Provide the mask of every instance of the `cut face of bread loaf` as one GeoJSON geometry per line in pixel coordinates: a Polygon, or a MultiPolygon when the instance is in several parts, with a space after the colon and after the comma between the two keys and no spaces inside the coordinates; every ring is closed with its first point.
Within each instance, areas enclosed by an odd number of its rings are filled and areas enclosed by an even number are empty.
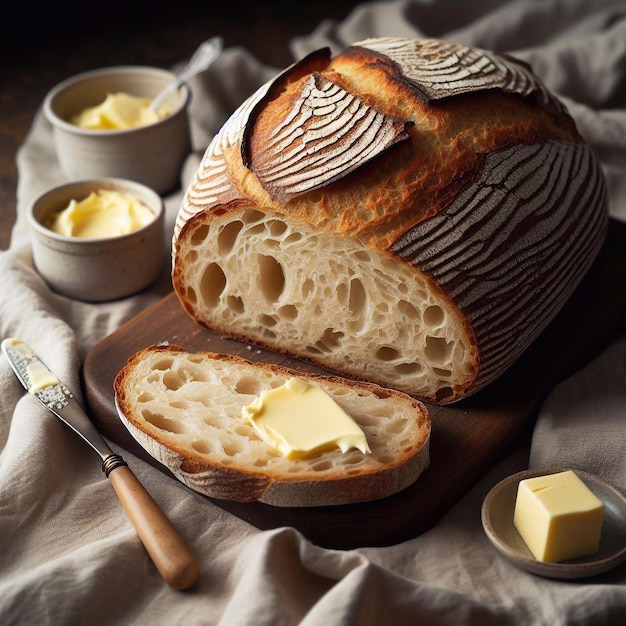
{"type": "Polygon", "coordinates": [[[182,482],[193,490],[210,497],[244,502],[257,500],[271,505],[292,507],[338,505],[379,499],[400,491],[413,483],[429,464],[430,419],[423,404],[405,394],[371,384],[324,376],[306,375],[278,366],[250,362],[239,357],[209,353],[191,354],[178,347],[153,346],[133,355],[114,381],[116,406],[121,420],[135,439],[182,482]],[[263,441],[242,415],[242,408],[252,403],[261,392],[281,386],[294,375],[322,388],[364,431],[372,454],[365,454],[356,449],[344,452],[334,448],[304,458],[288,459],[263,441]]]}
{"type": "Polygon", "coordinates": [[[527,65],[506,56],[440,41],[389,38],[360,41],[333,58],[323,49],[293,65],[252,95],[230,118],[208,148],[180,208],[173,240],[173,286],[184,309],[199,323],[217,332],[307,360],[342,374],[398,389],[430,402],[450,403],[478,390],[495,380],[518,358],[560,310],[589,267],[603,243],[608,217],[604,182],[600,167],[561,103],[546,90],[527,65]]]}

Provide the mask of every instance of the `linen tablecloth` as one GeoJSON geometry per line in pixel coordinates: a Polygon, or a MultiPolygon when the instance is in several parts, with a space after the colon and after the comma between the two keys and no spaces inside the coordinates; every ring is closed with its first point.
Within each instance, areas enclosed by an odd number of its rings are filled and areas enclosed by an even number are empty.
{"type": "MultiPolygon", "coordinates": [[[[525,441],[492,470],[433,528],[413,539],[390,547],[340,551],[318,548],[290,527],[263,532],[182,487],[158,470],[118,448],[139,478],[198,554],[203,574],[195,589],[176,593],[160,579],[94,456],[69,429],[25,394],[3,357],[0,368],[0,624],[254,624],[327,626],[331,624],[479,624],[622,624],[626,615],[626,564],[595,578],[572,582],[543,579],[517,569],[494,550],[481,528],[480,509],[485,495],[501,478],[527,467],[580,464],[626,490],[626,339],[618,338],[602,355],[553,390],[540,411],[531,441],[525,441]]],[[[315,31],[291,42],[294,59],[328,44],[334,52],[359,39],[375,36],[435,37],[509,53],[524,59],[567,106],[582,133],[599,158],[608,182],[611,217],[626,221],[626,2],[605,0],[479,0],[470,3],[441,0],[369,2],[357,7],[343,22],[323,21],[315,31]]],[[[9,250],[0,254],[0,337],[15,336],[27,341],[80,398],[80,365],[88,350],[122,324],[163,297],[170,287],[168,269],[147,292],[113,303],[85,304],[52,293],[33,267],[25,210],[32,198],[63,180],[54,151],[50,129],[39,111],[18,156],[18,215],[9,250]]],[[[181,175],[183,190],[212,135],[247,95],[281,69],[264,66],[243,49],[228,49],[211,69],[191,82],[194,95],[191,109],[194,152],[181,175]]],[[[167,197],[167,247],[183,192],[167,197]]]]}

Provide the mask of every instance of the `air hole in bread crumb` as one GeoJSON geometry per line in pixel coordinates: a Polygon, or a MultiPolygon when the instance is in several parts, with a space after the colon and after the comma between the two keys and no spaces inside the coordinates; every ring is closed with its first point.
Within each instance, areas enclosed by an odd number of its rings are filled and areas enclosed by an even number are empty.
{"type": "Polygon", "coordinates": [[[248,209],[243,212],[241,217],[245,224],[252,224],[260,221],[264,219],[265,215],[260,211],[253,209],[248,209]]]}
{"type": "Polygon", "coordinates": [[[224,225],[220,230],[217,239],[217,244],[219,252],[222,256],[228,254],[233,248],[237,238],[243,226],[243,222],[236,220],[224,225]]]}
{"type": "Polygon", "coordinates": [[[367,300],[366,292],[360,280],[354,277],[350,282],[348,308],[353,314],[358,315],[365,309],[367,300]]]}
{"type": "Polygon", "coordinates": [[[221,267],[216,263],[209,263],[202,276],[200,283],[202,298],[205,304],[213,309],[218,303],[220,297],[226,286],[226,277],[221,267]]]}
{"type": "Polygon", "coordinates": [[[433,373],[441,377],[446,378],[450,377],[452,373],[450,369],[447,369],[435,367],[433,369],[433,373]]]}
{"type": "Polygon", "coordinates": [[[273,220],[268,223],[269,229],[269,233],[274,237],[279,237],[284,234],[287,230],[287,225],[283,222],[279,220],[273,220]]]}
{"type": "Polygon", "coordinates": [[[439,389],[438,389],[435,395],[435,397],[437,401],[441,401],[445,400],[453,395],[453,391],[451,387],[443,387],[439,389]]]}
{"type": "Polygon", "coordinates": [[[196,293],[194,289],[188,286],[186,290],[185,291],[185,297],[188,302],[191,306],[196,306],[198,301],[196,293]]]}
{"type": "Polygon", "coordinates": [[[329,461],[323,461],[315,463],[311,468],[311,469],[316,472],[321,472],[326,471],[330,469],[332,469],[332,463],[329,461]]]}
{"type": "Polygon", "coordinates": [[[400,357],[400,352],[396,349],[392,347],[388,346],[381,346],[376,352],[376,358],[382,361],[391,361],[395,360],[400,357]]]}
{"type": "Polygon", "coordinates": [[[152,364],[152,370],[165,371],[171,369],[173,362],[173,358],[165,357],[167,358],[160,359],[156,361],[152,364]]]}
{"type": "Polygon", "coordinates": [[[292,305],[284,305],[277,310],[277,313],[280,318],[288,320],[293,320],[297,318],[298,314],[298,310],[296,306],[292,305]]]}
{"type": "Polygon", "coordinates": [[[358,474],[362,471],[360,468],[356,467],[355,468],[349,469],[348,468],[345,472],[346,475],[354,475],[358,474]]]}
{"type": "Polygon", "coordinates": [[[263,314],[258,317],[259,324],[267,328],[271,328],[277,324],[277,320],[273,317],[269,315],[263,314]]]}
{"type": "Polygon", "coordinates": [[[262,223],[257,223],[246,227],[245,234],[248,237],[252,235],[253,236],[265,234],[265,225],[262,223]]]}
{"type": "Polygon", "coordinates": [[[344,283],[341,283],[336,286],[336,297],[337,301],[341,304],[345,304],[347,300],[348,293],[348,289],[344,283]]]}
{"type": "Polygon", "coordinates": [[[425,324],[431,327],[435,327],[441,325],[445,319],[445,315],[441,307],[435,305],[431,305],[425,309],[424,313],[423,318],[425,324]]]}
{"type": "Polygon", "coordinates": [[[423,369],[420,363],[401,363],[394,366],[394,371],[401,375],[415,374],[420,372],[423,369]]]}
{"type": "Polygon", "coordinates": [[[397,420],[396,421],[390,422],[385,429],[387,433],[398,434],[404,431],[407,427],[407,423],[403,421],[397,420]]]}
{"type": "Polygon", "coordinates": [[[136,400],[139,402],[147,402],[151,401],[154,397],[153,395],[144,391],[144,392],[140,393],[136,400]]]}
{"type": "Polygon", "coordinates": [[[228,307],[230,310],[237,314],[241,314],[245,311],[245,307],[242,299],[238,296],[228,295],[226,299],[228,307]]]}
{"type": "Polygon", "coordinates": [[[312,293],[314,292],[315,286],[314,282],[310,279],[307,278],[302,282],[301,291],[303,297],[306,298],[312,293]]]}
{"type": "Polygon", "coordinates": [[[175,420],[169,419],[162,415],[148,410],[143,410],[142,415],[145,420],[160,430],[166,431],[175,434],[184,434],[188,431],[183,424],[175,420]]]}
{"type": "Polygon", "coordinates": [[[241,442],[234,440],[227,442],[223,442],[223,447],[224,453],[228,456],[233,457],[240,453],[242,449],[241,442]]]}
{"type": "Polygon", "coordinates": [[[426,338],[426,343],[424,353],[427,359],[436,363],[444,363],[448,361],[451,353],[452,345],[445,338],[428,336],[426,338]]]}
{"type": "Polygon", "coordinates": [[[285,285],[285,276],[281,265],[273,256],[258,255],[259,275],[259,287],[268,302],[276,302],[281,295],[285,285]]]}
{"type": "Polygon", "coordinates": [[[254,434],[254,430],[250,427],[243,425],[239,426],[237,426],[234,430],[235,433],[240,436],[249,438],[254,434]]]}
{"type": "Polygon", "coordinates": [[[410,320],[419,320],[419,313],[414,305],[405,300],[399,300],[397,305],[400,313],[410,320]]]}
{"type": "Polygon", "coordinates": [[[207,238],[209,234],[209,227],[206,225],[201,225],[194,229],[190,239],[192,245],[197,246],[202,244],[207,238]]]}
{"type": "Polygon", "coordinates": [[[291,244],[296,243],[302,239],[302,235],[299,233],[294,233],[296,232],[289,234],[283,241],[283,245],[287,245],[291,244]]]}
{"type": "Polygon", "coordinates": [[[191,442],[191,447],[198,452],[202,454],[210,454],[211,449],[206,441],[199,440],[191,442]]]}
{"type": "Polygon", "coordinates": [[[163,376],[163,383],[168,390],[174,391],[178,390],[186,381],[180,376],[178,372],[174,371],[167,371],[163,376]]]}
{"type": "Polygon", "coordinates": [[[235,389],[238,394],[251,395],[258,395],[260,391],[261,384],[259,380],[254,377],[250,376],[244,376],[237,381],[235,385],[235,389]]]}
{"type": "Polygon", "coordinates": [[[341,344],[341,340],[344,336],[344,333],[333,328],[326,328],[320,341],[325,346],[330,350],[336,348],[341,344]]]}
{"type": "Polygon", "coordinates": [[[169,406],[173,408],[185,410],[191,408],[189,407],[193,405],[188,401],[184,400],[179,400],[181,401],[174,401],[169,403],[169,406]]]}
{"type": "Polygon", "coordinates": [[[348,465],[354,465],[359,464],[363,461],[363,457],[364,458],[362,454],[346,454],[343,458],[343,464],[348,465]]]}

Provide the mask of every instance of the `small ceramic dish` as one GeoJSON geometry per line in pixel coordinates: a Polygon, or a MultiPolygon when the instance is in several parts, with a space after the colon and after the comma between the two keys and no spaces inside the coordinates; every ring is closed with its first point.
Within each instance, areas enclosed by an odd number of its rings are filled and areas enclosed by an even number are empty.
{"type": "Polygon", "coordinates": [[[129,129],[115,130],[98,130],[82,128],[68,121],[84,110],[102,104],[108,95],[120,92],[139,97],[152,99],[176,77],[172,72],[157,68],[134,66],[122,66],[89,71],[67,79],[56,86],[45,97],[43,108],[46,119],[52,124],[55,145],[61,168],[68,180],[113,177],[139,182],[162,194],[172,191],[180,185],[180,176],[183,164],[191,149],[188,110],[190,91],[184,84],[168,97],[164,103],[171,109],[171,114],[154,123],[129,129]]]}
{"type": "Polygon", "coordinates": [[[604,573],[626,561],[626,497],[620,490],[603,479],[577,469],[573,470],[587,486],[605,505],[604,518],[599,550],[591,556],[557,563],[537,561],[533,556],[515,527],[513,522],[513,518],[519,482],[526,479],[564,471],[569,468],[550,468],[539,470],[527,470],[508,477],[492,488],[483,503],[481,515],[483,527],[488,538],[499,553],[521,569],[540,576],[557,579],[575,579],[591,577],[604,573]]]}
{"type": "Polygon", "coordinates": [[[163,267],[165,255],[163,250],[164,234],[164,204],[160,196],[152,190],[141,184],[121,179],[96,179],[69,183],[53,188],[40,196],[29,206],[28,219],[32,235],[32,250],[35,267],[54,292],[76,299],[93,302],[110,301],[131,295],[147,287],[156,279],[163,267]],[[72,200],[80,201],[91,193],[102,189],[119,192],[134,198],[149,208],[154,214],[154,219],[142,227],[127,234],[117,236],[89,239],[58,234],[45,225],[50,215],[66,208],[72,200]]]}

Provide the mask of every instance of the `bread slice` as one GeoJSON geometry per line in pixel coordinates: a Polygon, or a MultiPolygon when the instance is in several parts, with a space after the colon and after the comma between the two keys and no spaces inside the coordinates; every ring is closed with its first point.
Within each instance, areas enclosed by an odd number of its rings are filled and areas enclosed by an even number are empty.
{"type": "Polygon", "coordinates": [[[251,362],[236,356],[211,353],[189,353],[177,346],[151,346],[131,356],[114,381],[115,401],[120,418],[131,434],[149,454],[168,468],[180,481],[197,492],[215,498],[246,502],[256,500],[276,506],[303,507],[335,505],[376,500],[400,491],[413,483],[429,465],[430,421],[426,407],[408,395],[371,384],[312,374],[304,374],[279,366],[251,362]],[[303,378],[325,390],[362,427],[372,452],[328,450],[306,458],[288,459],[262,441],[253,428],[242,418],[242,407],[251,403],[263,390],[280,386],[293,376],[303,378]]]}
{"type": "Polygon", "coordinates": [[[603,243],[608,220],[605,184],[599,165],[561,102],[551,94],[525,63],[504,55],[443,41],[383,38],[357,42],[332,59],[328,50],[317,51],[281,73],[242,104],[211,142],[181,204],[173,240],[173,285],[183,308],[200,324],[216,332],[316,363],[341,374],[395,388],[429,402],[450,403],[487,386],[512,365],[561,309],[590,266],[603,243]]]}

